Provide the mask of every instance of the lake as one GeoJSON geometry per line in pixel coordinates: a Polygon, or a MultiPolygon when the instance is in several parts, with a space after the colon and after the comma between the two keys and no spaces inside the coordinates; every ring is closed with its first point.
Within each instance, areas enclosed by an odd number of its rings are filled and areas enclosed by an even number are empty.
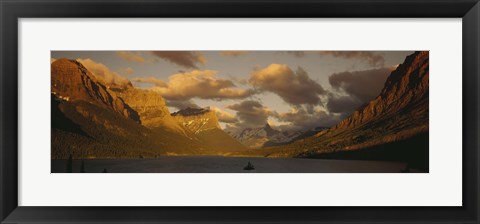
{"type": "MultiPolygon", "coordinates": [[[[86,173],[101,173],[105,169],[110,173],[392,173],[397,173],[406,167],[406,163],[375,161],[343,160],[309,159],[291,158],[238,157],[203,156],[171,156],[152,159],[92,159],[84,160],[86,173]],[[255,168],[254,170],[243,170],[249,161],[255,168]]],[[[51,160],[51,173],[59,173],[66,172],[66,168],[67,160],[51,160]]],[[[80,172],[81,160],[73,160],[73,172],[80,172]]]]}

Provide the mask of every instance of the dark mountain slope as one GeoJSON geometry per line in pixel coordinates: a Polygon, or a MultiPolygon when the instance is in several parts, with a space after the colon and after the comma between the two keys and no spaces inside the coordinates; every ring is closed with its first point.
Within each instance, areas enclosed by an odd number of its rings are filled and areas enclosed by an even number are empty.
{"type": "Polygon", "coordinates": [[[284,145],[291,141],[295,138],[299,136],[304,132],[300,131],[280,131],[272,128],[268,123],[262,127],[252,128],[247,128],[237,134],[233,134],[233,137],[242,143],[250,148],[255,149],[272,146],[284,145]]]}
{"type": "Polygon", "coordinates": [[[199,145],[185,137],[168,132],[160,133],[151,130],[139,124],[132,120],[124,118],[119,114],[94,104],[83,101],[62,101],[59,105],[59,109],[66,118],[74,124],[75,130],[58,128],[52,125],[52,158],[68,158],[68,154],[72,153],[76,156],[86,158],[130,158],[153,157],[161,155],[176,154],[193,154],[198,153],[199,145]]]}

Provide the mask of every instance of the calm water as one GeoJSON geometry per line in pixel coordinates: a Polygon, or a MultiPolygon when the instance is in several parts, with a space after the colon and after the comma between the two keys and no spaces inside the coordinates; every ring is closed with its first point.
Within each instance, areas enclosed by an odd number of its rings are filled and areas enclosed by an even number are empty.
{"type": "MultiPolygon", "coordinates": [[[[108,173],[375,173],[398,172],[406,167],[405,163],[370,161],[340,160],[304,159],[290,158],[274,158],[252,157],[227,157],[205,156],[180,156],[176,157],[165,157],[153,159],[126,159],[104,160],[84,160],[86,173],[99,173],[106,169],[108,173]],[[254,165],[255,170],[242,170],[249,162],[254,165]]],[[[67,160],[52,160],[52,173],[60,173],[66,171],[67,160]]],[[[73,160],[73,172],[80,172],[81,160],[73,160]]]]}

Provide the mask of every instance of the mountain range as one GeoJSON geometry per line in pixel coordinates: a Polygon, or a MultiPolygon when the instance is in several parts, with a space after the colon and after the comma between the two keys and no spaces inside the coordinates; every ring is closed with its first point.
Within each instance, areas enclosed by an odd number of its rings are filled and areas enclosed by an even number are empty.
{"type": "Polygon", "coordinates": [[[428,145],[429,115],[429,51],[421,51],[408,56],[388,77],[383,88],[377,97],[357,109],[349,116],[331,128],[318,132],[312,136],[297,140],[287,145],[279,147],[271,147],[260,150],[252,150],[238,154],[279,157],[341,158],[364,159],[372,160],[379,159],[399,160],[409,162],[414,166],[428,170],[428,161],[429,149],[428,145]]]}
{"type": "Polygon", "coordinates": [[[192,116],[181,111],[172,115],[166,106],[163,98],[158,94],[152,91],[134,88],[130,83],[124,86],[109,86],[101,82],[80,63],[74,60],[60,59],[51,64],[52,77],[51,81],[52,91],[52,159],[68,158],[71,153],[76,158],[138,158],[155,157],[163,155],[220,154],[231,151],[238,151],[248,149],[236,140],[221,130],[214,112],[209,110],[192,116]],[[201,121],[208,121],[205,126],[201,121]]]}

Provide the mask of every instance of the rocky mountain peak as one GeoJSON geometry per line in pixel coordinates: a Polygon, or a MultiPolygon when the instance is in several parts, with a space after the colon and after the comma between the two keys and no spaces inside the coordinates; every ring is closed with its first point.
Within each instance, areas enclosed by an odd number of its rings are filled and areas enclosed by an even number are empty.
{"type": "Polygon", "coordinates": [[[390,75],[387,79],[384,87],[379,95],[373,100],[354,111],[352,115],[338,124],[334,129],[340,129],[351,128],[368,122],[374,119],[382,118],[392,116],[405,109],[412,108],[419,110],[419,114],[426,116],[428,121],[428,113],[421,113],[428,110],[428,99],[429,65],[429,51],[416,52],[405,59],[404,63],[400,64],[390,75]]]}
{"type": "Polygon", "coordinates": [[[51,64],[51,90],[53,95],[58,98],[67,101],[73,101],[80,100],[95,104],[104,107],[109,108],[117,112],[126,117],[139,122],[139,118],[137,113],[119,97],[96,79],[91,72],[86,69],[82,64],[77,61],[63,58],[55,61],[51,64]]]}
{"type": "Polygon", "coordinates": [[[221,129],[215,111],[211,110],[208,108],[190,108],[190,107],[173,113],[171,114],[174,119],[186,128],[196,134],[203,131],[215,128],[221,129]]]}
{"type": "Polygon", "coordinates": [[[278,131],[272,128],[269,124],[270,123],[266,123],[266,124],[263,128],[267,133],[267,135],[272,135],[277,133],[278,131]]]}
{"type": "Polygon", "coordinates": [[[204,114],[210,112],[209,108],[195,108],[187,107],[187,108],[180,110],[171,114],[173,116],[179,115],[182,116],[191,116],[204,114]]]}

